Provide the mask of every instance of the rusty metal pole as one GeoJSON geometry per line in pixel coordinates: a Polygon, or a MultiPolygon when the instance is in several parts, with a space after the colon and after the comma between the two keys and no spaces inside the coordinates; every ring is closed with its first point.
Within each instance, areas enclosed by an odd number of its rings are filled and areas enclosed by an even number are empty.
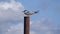
{"type": "Polygon", "coordinates": [[[26,16],[24,16],[24,34],[29,34],[30,26],[30,15],[32,15],[38,13],[37,11],[35,12],[31,11],[33,12],[27,11],[29,10],[25,10],[23,11],[26,16]]]}
{"type": "Polygon", "coordinates": [[[28,16],[24,16],[24,34],[29,34],[30,26],[30,17],[28,16]]]}

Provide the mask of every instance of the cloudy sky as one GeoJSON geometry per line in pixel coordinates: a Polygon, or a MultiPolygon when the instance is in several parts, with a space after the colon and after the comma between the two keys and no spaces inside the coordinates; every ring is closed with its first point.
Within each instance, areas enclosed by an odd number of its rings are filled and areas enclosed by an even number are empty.
{"type": "Polygon", "coordinates": [[[60,0],[0,0],[0,34],[23,34],[23,30],[24,26],[23,27],[24,23],[22,22],[24,22],[23,18],[24,20],[24,14],[21,12],[26,9],[27,10],[32,10],[30,11],[34,10],[32,11],[37,10],[41,11],[37,14],[33,15],[32,14],[30,21],[31,19],[30,24],[31,22],[30,27],[30,34],[60,34],[60,0]]]}

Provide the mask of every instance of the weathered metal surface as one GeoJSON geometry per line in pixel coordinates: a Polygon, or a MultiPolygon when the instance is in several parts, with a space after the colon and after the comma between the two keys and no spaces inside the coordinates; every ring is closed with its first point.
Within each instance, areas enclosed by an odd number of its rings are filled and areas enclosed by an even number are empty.
{"type": "Polygon", "coordinates": [[[25,16],[24,19],[24,34],[29,34],[30,26],[30,17],[29,16],[25,16]]]}

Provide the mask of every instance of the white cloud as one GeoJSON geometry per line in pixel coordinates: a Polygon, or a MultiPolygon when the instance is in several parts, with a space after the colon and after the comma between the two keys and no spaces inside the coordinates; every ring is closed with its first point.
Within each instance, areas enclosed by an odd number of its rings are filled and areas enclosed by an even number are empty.
{"type": "Polygon", "coordinates": [[[51,30],[50,30],[50,26],[51,24],[50,24],[50,21],[47,19],[46,18],[43,18],[41,20],[34,21],[33,23],[31,24],[31,31],[34,31],[37,34],[38,33],[38,34],[47,34],[47,33],[49,31],[49,32],[52,33],[52,32],[50,32],[51,30]],[[50,24],[50,25],[49,24],[50,24]]]}
{"type": "Polygon", "coordinates": [[[18,24],[10,27],[11,28],[7,30],[9,31],[5,32],[5,34],[23,34],[23,24],[21,23],[18,24]]]}
{"type": "Polygon", "coordinates": [[[21,14],[22,15],[23,15],[21,11],[25,10],[24,9],[24,8],[21,3],[17,2],[9,2],[11,3],[5,2],[1,2],[0,5],[0,18],[3,19],[7,19],[5,20],[10,19],[14,20],[12,19],[16,20],[20,20],[22,18],[21,14]],[[19,18],[20,18],[20,19],[19,19],[19,18]]]}
{"type": "MultiPolygon", "coordinates": [[[[13,20],[13,21],[16,21],[17,20],[18,21],[18,20],[21,20],[22,17],[21,16],[22,14],[19,12],[19,10],[16,10],[15,12],[14,8],[11,8],[11,7],[10,8],[8,7],[7,9],[6,8],[2,8],[2,10],[1,11],[3,11],[3,12],[0,12],[0,15],[1,17],[5,21],[5,20],[8,21],[8,20],[13,20]],[[16,16],[16,14],[18,15],[16,16]],[[3,11],[4,10],[4,11],[3,11]],[[6,10],[6,11],[5,11],[6,10]],[[18,11],[18,12],[17,12],[18,11]],[[21,15],[20,14],[21,14],[21,15]],[[18,16],[18,17],[17,17],[18,16]]],[[[3,34],[23,34],[23,24],[19,23],[17,25],[13,25],[13,24],[8,23],[8,26],[7,23],[2,25],[1,27],[3,27],[3,29],[2,29],[4,31],[3,34]],[[5,28],[6,26],[7,28],[5,28]],[[8,27],[10,27],[8,28],[8,27]],[[12,26],[11,25],[12,25],[12,26]],[[4,28],[5,28],[5,29],[4,28]],[[4,30],[5,30],[5,31],[4,30]]],[[[37,22],[31,23],[31,27],[32,27],[33,31],[30,32],[30,34],[36,34],[37,33],[40,32],[39,34],[41,33],[41,31],[43,32],[44,31],[49,29],[48,26],[44,26],[41,22],[41,21],[37,21],[37,22]],[[34,31],[35,30],[35,31],[34,31]]],[[[45,22],[46,21],[46,19],[42,19],[42,22],[45,22]]],[[[18,9],[18,8],[17,9],[18,9]]],[[[31,21],[32,22],[32,21],[31,21]]]]}
{"type": "MultiPolygon", "coordinates": [[[[43,25],[43,22],[39,21],[30,21],[32,22],[31,27],[30,34],[44,34],[42,33],[47,34],[51,34],[52,33],[49,26],[47,26],[43,25]]],[[[7,30],[8,31],[4,33],[7,34],[23,34],[24,33],[23,28],[23,23],[19,23],[16,25],[9,26],[11,27],[7,30]]],[[[45,21],[45,20],[44,19],[44,21],[45,21]]],[[[47,20],[47,22],[48,22],[48,21],[47,20]]]]}
{"type": "MultiPolygon", "coordinates": [[[[20,12],[24,10],[24,8],[20,2],[16,2],[15,0],[10,0],[12,1],[8,0],[11,2],[0,2],[0,31],[3,33],[0,33],[1,34],[23,34],[23,23],[19,22],[22,20],[23,20],[23,14],[24,13],[20,12]],[[18,24],[15,24],[16,23],[18,24]]],[[[30,34],[38,34],[36,33],[40,34],[44,32],[47,34],[50,33],[51,33],[49,29],[50,29],[49,25],[47,25],[51,22],[47,20],[49,19],[47,19],[43,18],[43,19],[35,21],[31,21],[30,25],[31,23],[31,29],[30,34]],[[48,29],[48,32],[46,32],[44,31],[47,31],[48,29]]]]}
{"type": "Polygon", "coordinates": [[[34,31],[30,31],[30,34],[36,34],[36,32],[34,31]]]}
{"type": "MultiPolygon", "coordinates": [[[[24,24],[23,23],[19,23],[15,25],[11,25],[7,30],[5,33],[6,34],[23,34],[24,32],[24,24]]],[[[36,34],[35,31],[30,31],[30,34],[36,34]]],[[[29,22],[32,24],[33,22],[34,21],[29,22]]]]}
{"type": "MultiPolygon", "coordinates": [[[[20,2],[16,2],[15,0],[12,0],[10,2],[4,2],[2,1],[2,2],[0,2],[0,31],[1,33],[0,34],[5,34],[5,32],[10,31],[10,30],[8,30],[10,28],[10,26],[12,26],[11,28],[12,29],[13,25],[15,25],[19,23],[23,20],[23,13],[22,12],[24,9],[23,5],[20,2]],[[15,24],[15,23],[17,23],[15,24]]],[[[15,27],[16,28],[16,27],[15,27]]]]}
{"type": "Polygon", "coordinates": [[[48,32],[45,33],[47,34],[52,34],[52,31],[48,31],[48,32]]]}

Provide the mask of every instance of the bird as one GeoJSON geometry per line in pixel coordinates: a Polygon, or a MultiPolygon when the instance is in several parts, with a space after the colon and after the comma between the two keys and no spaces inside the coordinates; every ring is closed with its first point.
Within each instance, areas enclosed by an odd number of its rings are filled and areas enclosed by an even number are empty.
{"type": "Polygon", "coordinates": [[[23,11],[25,15],[32,15],[38,13],[40,11],[31,11],[25,10],[23,11]]]}

